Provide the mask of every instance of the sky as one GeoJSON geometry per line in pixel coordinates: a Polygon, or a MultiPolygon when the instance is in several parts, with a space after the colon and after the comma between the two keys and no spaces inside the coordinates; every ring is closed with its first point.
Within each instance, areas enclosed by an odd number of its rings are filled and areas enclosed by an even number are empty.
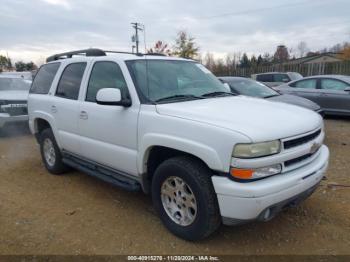
{"type": "Polygon", "coordinates": [[[139,22],[145,25],[145,40],[142,32],[141,39],[141,49],[143,53],[145,42],[148,49],[158,40],[162,40],[172,46],[179,30],[185,30],[195,38],[201,53],[211,52],[217,57],[223,57],[226,53],[245,52],[250,55],[268,52],[273,53],[277,45],[284,44],[297,54],[297,46],[300,41],[305,41],[310,50],[317,50],[350,40],[350,0],[246,0],[242,1],[230,0],[134,0],[127,1],[113,0],[0,0],[0,54],[9,56],[15,61],[22,60],[26,62],[33,61],[38,64],[43,63],[46,57],[54,53],[93,47],[109,50],[130,51],[132,46],[131,37],[134,32],[130,22],[139,22]]]}

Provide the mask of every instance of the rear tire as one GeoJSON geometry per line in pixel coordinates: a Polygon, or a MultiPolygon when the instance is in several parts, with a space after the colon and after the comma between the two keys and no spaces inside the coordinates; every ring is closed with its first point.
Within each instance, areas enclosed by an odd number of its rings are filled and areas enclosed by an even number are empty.
{"type": "Polygon", "coordinates": [[[56,141],[53,133],[51,129],[49,128],[44,130],[40,133],[39,140],[42,159],[42,160],[47,170],[52,174],[56,175],[60,175],[68,171],[68,167],[62,162],[62,155],[56,141]]]}
{"type": "Polygon", "coordinates": [[[211,179],[212,174],[209,168],[203,164],[200,160],[185,156],[180,156],[169,159],[160,164],[156,170],[152,182],[152,197],[155,208],[167,229],[177,236],[184,239],[192,241],[202,239],[213,233],[221,225],[221,219],[216,194],[213,187],[211,179]]]}

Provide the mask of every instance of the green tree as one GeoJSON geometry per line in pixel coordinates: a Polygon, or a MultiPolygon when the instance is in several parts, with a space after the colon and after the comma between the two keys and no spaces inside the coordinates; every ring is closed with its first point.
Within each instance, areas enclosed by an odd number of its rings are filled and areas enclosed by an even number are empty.
{"type": "Polygon", "coordinates": [[[24,63],[23,61],[19,61],[15,63],[15,67],[17,72],[29,71],[36,70],[37,68],[37,67],[32,61],[28,63],[24,63]]]}
{"type": "Polygon", "coordinates": [[[186,31],[179,31],[175,42],[174,50],[173,54],[183,58],[194,58],[198,55],[199,49],[197,45],[194,40],[196,39],[189,35],[188,35],[186,31]]]}
{"type": "Polygon", "coordinates": [[[242,68],[249,68],[251,66],[250,61],[246,53],[243,53],[242,57],[240,61],[240,65],[238,65],[242,68]]]}
{"type": "Polygon", "coordinates": [[[15,67],[17,72],[21,72],[26,71],[26,65],[23,61],[19,61],[15,63],[15,67]]]}
{"type": "Polygon", "coordinates": [[[0,69],[1,71],[6,70],[10,70],[12,68],[12,64],[11,59],[4,56],[0,55],[0,69]]]}

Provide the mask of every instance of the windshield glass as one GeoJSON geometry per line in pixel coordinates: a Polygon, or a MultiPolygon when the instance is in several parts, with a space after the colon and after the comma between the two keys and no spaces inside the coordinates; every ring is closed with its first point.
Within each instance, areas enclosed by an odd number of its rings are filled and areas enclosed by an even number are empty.
{"type": "Polygon", "coordinates": [[[31,81],[20,79],[22,78],[0,78],[0,91],[11,90],[29,90],[31,85],[31,81]]]}
{"type": "Polygon", "coordinates": [[[278,93],[272,89],[256,81],[249,79],[237,79],[233,80],[229,80],[228,83],[233,90],[238,93],[242,95],[263,98],[275,96],[279,95],[279,93],[278,93]]]}
{"type": "Polygon", "coordinates": [[[303,76],[301,74],[293,72],[289,73],[289,75],[292,81],[293,80],[294,82],[294,80],[298,80],[303,78],[303,76]]]}
{"type": "Polygon", "coordinates": [[[214,75],[202,65],[194,62],[186,61],[164,60],[134,60],[125,62],[127,65],[135,85],[142,94],[148,101],[155,102],[171,102],[165,98],[171,98],[172,101],[200,99],[204,99],[203,95],[213,93],[218,96],[230,92],[220,81],[218,81],[214,75]]]}

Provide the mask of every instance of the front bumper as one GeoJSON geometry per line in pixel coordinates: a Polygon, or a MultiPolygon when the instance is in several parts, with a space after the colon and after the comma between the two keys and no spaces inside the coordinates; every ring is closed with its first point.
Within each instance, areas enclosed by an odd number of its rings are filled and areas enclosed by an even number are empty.
{"type": "Polygon", "coordinates": [[[238,224],[253,220],[268,220],[278,213],[284,207],[290,204],[299,202],[311,194],[320,182],[324,175],[328,167],[329,151],[324,144],[320,149],[318,156],[310,163],[304,166],[288,172],[261,180],[248,183],[242,183],[233,181],[226,177],[217,176],[213,176],[212,180],[217,197],[221,214],[224,224],[238,224]]]}
{"type": "Polygon", "coordinates": [[[12,116],[6,113],[0,113],[0,128],[2,128],[5,124],[21,122],[25,122],[29,120],[28,115],[12,116]]]}

